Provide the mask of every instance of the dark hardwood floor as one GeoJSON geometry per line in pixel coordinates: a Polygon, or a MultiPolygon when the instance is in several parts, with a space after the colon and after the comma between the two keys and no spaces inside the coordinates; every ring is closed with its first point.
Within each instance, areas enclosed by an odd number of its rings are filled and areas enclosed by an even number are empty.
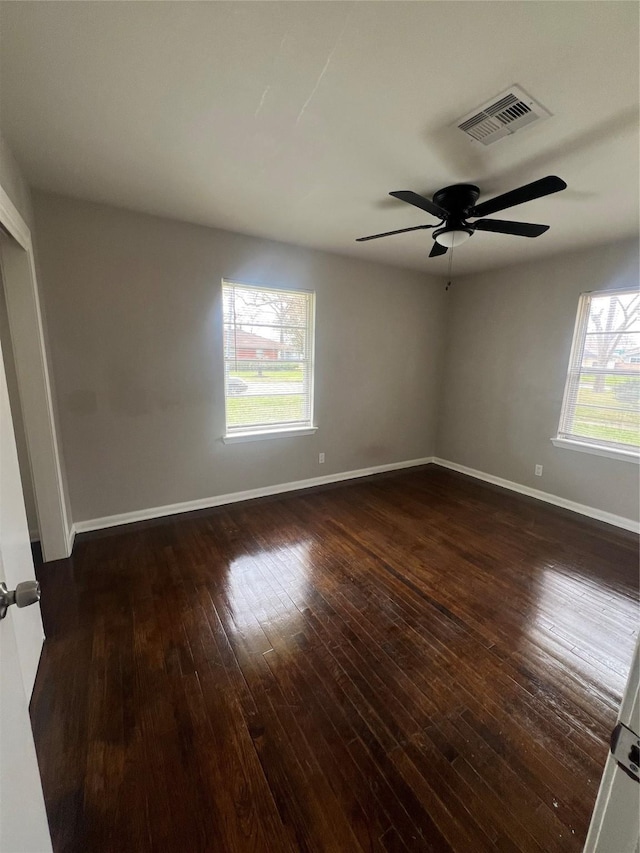
{"type": "Polygon", "coordinates": [[[634,536],[432,466],[425,468],[78,537],[72,559],[40,567],[47,635],[31,710],[55,853],[282,851],[528,851],[566,853],[581,851],[638,629],[638,550],[634,536]]]}

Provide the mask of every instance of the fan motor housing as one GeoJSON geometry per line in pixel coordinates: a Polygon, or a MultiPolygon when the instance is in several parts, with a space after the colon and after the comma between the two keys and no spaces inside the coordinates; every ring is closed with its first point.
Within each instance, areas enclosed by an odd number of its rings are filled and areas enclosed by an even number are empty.
{"type": "Polygon", "coordinates": [[[442,208],[451,213],[460,215],[462,217],[475,205],[480,194],[480,190],[477,186],[469,184],[459,184],[446,187],[437,191],[433,197],[433,201],[442,208]]]}

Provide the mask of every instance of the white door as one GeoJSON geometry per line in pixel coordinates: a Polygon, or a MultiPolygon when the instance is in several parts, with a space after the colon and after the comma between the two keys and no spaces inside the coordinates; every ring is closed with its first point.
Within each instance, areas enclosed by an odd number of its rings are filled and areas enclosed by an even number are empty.
{"type": "MultiPolygon", "coordinates": [[[[19,610],[13,605],[4,619],[0,620],[0,853],[47,853],[52,850],[27,704],[32,691],[44,636],[39,606],[35,604],[19,610]]],[[[32,559],[12,422],[0,341],[0,581],[5,581],[9,589],[14,589],[17,583],[35,578],[32,559]]]]}
{"type": "MultiPolygon", "coordinates": [[[[610,753],[607,759],[595,806],[589,831],[583,853],[637,853],[640,849],[640,783],[623,771],[610,753]]],[[[634,732],[640,735],[640,640],[636,645],[630,673],[618,718],[618,720],[634,732]]]]}

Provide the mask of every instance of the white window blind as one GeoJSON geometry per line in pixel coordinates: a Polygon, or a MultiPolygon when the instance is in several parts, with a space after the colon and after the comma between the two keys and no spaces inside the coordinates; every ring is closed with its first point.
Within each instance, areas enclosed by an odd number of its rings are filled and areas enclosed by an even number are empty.
{"type": "Polygon", "coordinates": [[[640,357],[640,293],[636,290],[619,290],[594,292],[581,294],[560,421],[558,438],[602,447],[638,453],[640,446],[640,357]]]}
{"type": "Polygon", "coordinates": [[[310,292],[268,288],[223,281],[224,360],[226,415],[226,432],[228,436],[312,427],[313,411],[314,294],[310,292]]]}

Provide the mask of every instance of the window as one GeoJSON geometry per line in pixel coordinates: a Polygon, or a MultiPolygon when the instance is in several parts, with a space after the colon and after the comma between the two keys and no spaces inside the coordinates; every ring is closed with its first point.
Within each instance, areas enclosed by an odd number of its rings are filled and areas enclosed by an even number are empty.
{"type": "Polygon", "coordinates": [[[226,415],[226,440],[244,440],[289,432],[305,432],[313,430],[314,293],[310,292],[268,288],[223,281],[224,363],[226,415]]]}
{"type": "Polygon", "coordinates": [[[580,299],[558,434],[553,444],[624,458],[638,458],[640,445],[640,292],[631,290],[584,293],[580,299]]]}

